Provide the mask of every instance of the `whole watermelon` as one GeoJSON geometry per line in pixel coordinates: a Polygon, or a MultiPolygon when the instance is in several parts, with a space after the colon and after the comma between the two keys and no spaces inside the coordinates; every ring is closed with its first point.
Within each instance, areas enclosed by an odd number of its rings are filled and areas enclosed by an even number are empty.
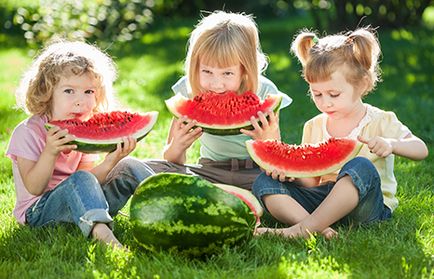
{"type": "Polygon", "coordinates": [[[235,245],[249,239],[252,235],[262,212],[259,203],[253,195],[246,190],[224,184],[222,188],[198,177],[172,173],[161,173],[145,179],[138,187],[132,198],[130,208],[130,217],[133,235],[136,241],[147,250],[156,251],[164,250],[180,252],[184,254],[195,256],[217,253],[222,247],[235,245]]]}

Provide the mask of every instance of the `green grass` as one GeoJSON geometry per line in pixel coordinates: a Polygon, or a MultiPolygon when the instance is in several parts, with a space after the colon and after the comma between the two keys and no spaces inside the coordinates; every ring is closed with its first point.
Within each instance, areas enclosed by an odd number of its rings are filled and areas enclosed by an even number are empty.
{"type": "MultiPolygon", "coordinates": [[[[138,249],[133,240],[126,216],[116,216],[115,233],[121,241],[131,247],[131,252],[118,252],[84,238],[76,227],[71,225],[33,229],[18,225],[12,216],[15,198],[10,159],[0,156],[0,278],[175,278],[434,278],[434,252],[434,185],[433,155],[424,161],[415,162],[400,158],[396,162],[396,174],[399,185],[398,194],[400,204],[391,221],[363,228],[339,228],[340,238],[328,242],[320,237],[303,240],[286,240],[275,237],[264,236],[206,259],[189,259],[165,253],[152,254],[138,249]]],[[[159,28],[152,29],[139,41],[120,46],[115,42],[108,52],[114,56],[119,68],[119,78],[115,85],[121,101],[127,107],[138,110],[160,110],[160,118],[152,133],[140,143],[133,155],[142,158],[160,158],[170,120],[163,101],[172,95],[170,87],[181,75],[187,37],[195,21],[161,23],[159,28]]],[[[434,107],[432,92],[433,79],[432,72],[434,38],[424,29],[379,31],[384,55],[382,63],[384,82],[380,83],[375,93],[367,97],[367,102],[382,108],[395,111],[400,119],[416,134],[427,142],[430,152],[434,152],[434,123],[431,118],[434,107]]],[[[291,39],[304,22],[296,19],[289,21],[258,21],[263,49],[271,57],[267,76],[294,99],[294,103],[281,113],[283,139],[288,142],[300,143],[303,122],[317,114],[316,108],[306,95],[307,86],[299,75],[300,67],[288,51],[291,39]]],[[[0,46],[0,142],[3,155],[12,130],[26,115],[13,109],[14,101],[13,93],[21,74],[32,60],[17,39],[18,48],[10,44],[0,46]]],[[[194,162],[198,157],[198,144],[189,151],[189,161],[194,162]]]]}

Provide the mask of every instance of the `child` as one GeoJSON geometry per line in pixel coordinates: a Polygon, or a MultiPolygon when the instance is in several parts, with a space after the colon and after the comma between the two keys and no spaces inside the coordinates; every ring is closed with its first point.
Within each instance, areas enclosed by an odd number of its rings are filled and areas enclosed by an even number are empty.
{"type": "Polygon", "coordinates": [[[91,117],[93,113],[108,110],[113,94],[112,84],[116,74],[113,62],[110,58],[95,47],[81,42],[58,42],[47,47],[35,61],[22,80],[18,92],[18,105],[31,115],[17,126],[12,134],[6,154],[12,159],[17,199],[14,214],[19,223],[36,227],[63,222],[75,223],[86,237],[90,235],[98,240],[116,247],[122,247],[111,230],[112,217],[123,207],[139,183],[153,172],[146,165],[130,158],[124,158],[136,147],[136,140],[132,138],[124,138],[124,145],[118,144],[117,149],[107,155],[101,163],[94,167],[96,156],[74,151],[77,146],[69,142],[75,138],[66,131],[55,127],[47,131],[43,126],[47,121],[74,118],[85,120],[91,117]]]}
{"type": "MultiPolygon", "coordinates": [[[[257,27],[251,16],[247,15],[217,11],[203,18],[192,32],[189,42],[185,66],[186,76],[181,78],[172,88],[175,93],[191,98],[202,92],[223,93],[229,91],[234,91],[240,94],[248,90],[254,92],[263,100],[267,94],[283,94],[282,108],[288,106],[291,101],[289,97],[280,92],[272,82],[260,75],[267,65],[266,59],[260,47],[257,27]]],[[[196,122],[184,118],[172,120],[165,150],[163,156],[167,161],[157,161],[149,162],[149,166],[156,172],[175,172],[196,174],[212,182],[229,184],[249,189],[261,169],[250,159],[245,146],[245,141],[251,137],[256,138],[280,137],[277,114],[270,112],[269,122],[261,112],[259,118],[263,124],[262,129],[255,120],[251,120],[256,129],[252,131],[242,130],[244,134],[229,136],[221,136],[204,133],[200,127],[194,128],[196,122]],[[185,167],[186,152],[193,142],[200,138],[201,145],[199,165],[185,167]]]]}
{"type": "Polygon", "coordinates": [[[259,228],[257,234],[269,232],[290,237],[307,237],[309,233],[318,232],[323,233],[328,238],[335,236],[336,232],[329,227],[338,221],[342,224],[364,224],[379,220],[389,219],[398,202],[395,196],[397,185],[393,172],[394,154],[414,160],[423,160],[429,153],[423,141],[411,133],[409,129],[400,122],[393,112],[386,112],[363,102],[362,98],[372,90],[379,79],[378,60],[380,53],[379,43],[373,31],[366,27],[346,34],[333,35],[318,39],[314,33],[302,32],[297,36],[292,45],[292,50],[303,65],[303,76],[309,85],[311,97],[321,114],[308,121],[304,126],[302,143],[316,143],[332,137],[345,137],[360,141],[365,144],[357,157],[345,164],[339,172],[318,177],[285,181],[285,176],[274,171],[260,175],[253,185],[253,192],[271,214],[278,220],[292,226],[288,228],[278,229],[259,228]]]}

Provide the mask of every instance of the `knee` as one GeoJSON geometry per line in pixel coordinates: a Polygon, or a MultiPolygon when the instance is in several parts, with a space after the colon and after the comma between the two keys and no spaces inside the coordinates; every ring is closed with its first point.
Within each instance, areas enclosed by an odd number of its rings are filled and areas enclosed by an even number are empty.
{"type": "Polygon", "coordinates": [[[365,175],[367,175],[376,177],[380,178],[377,170],[373,163],[368,159],[364,157],[355,157],[344,165],[342,168],[341,172],[346,172],[344,171],[352,170],[357,173],[362,173],[365,175]]]}
{"type": "Polygon", "coordinates": [[[116,169],[120,171],[128,174],[133,176],[139,182],[148,177],[156,173],[145,163],[144,162],[132,157],[127,157],[118,162],[117,166],[116,164],[116,169]]]}
{"type": "MultiPolygon", "coordinates": [[[[91,172],[83,170],[79,170],[72,174],[71,177],[75,182],[80,182],[80,184],[92,185],[93,184],[98,184],[98,180],[96,178],[91,172]]],[[[78,183],[73,183],[76,184],[78,183]]]]}

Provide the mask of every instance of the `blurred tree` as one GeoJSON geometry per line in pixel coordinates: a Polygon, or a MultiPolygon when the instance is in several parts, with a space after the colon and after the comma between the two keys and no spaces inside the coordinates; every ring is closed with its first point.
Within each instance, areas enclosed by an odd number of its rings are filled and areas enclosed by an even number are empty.
{"type": "Polygon", "coordinates": [[[295,8],[309,11],[314,21],[317,28],[323,30],[335,30],[353,29],[360,25],[367,25],[387,27],[399,27],[411,25],[419,25],[422,20],[422,15],[425,9],[434,3],[432,0],[353,0],[346,1],[336,0],[315,0],[311,1],[303,0],[292,1],[295,8]]]}
{"type": "Polygon", "coordinates": [[[13,17],[13,24],[20,26],[24,33],[24,37],[31,46],[35,47],[44,43],[54,36],[70,39],[84,39],[92,41],[98,40],[99,44],[104,47],[115,41],[125,42],[141,36],[146,28],[153,21],[152,9],[154,1],[126,0],[95,0],[91,1],[73,0],[40,0],[38,6],[32,5],[18,7],[13,17]]]}

